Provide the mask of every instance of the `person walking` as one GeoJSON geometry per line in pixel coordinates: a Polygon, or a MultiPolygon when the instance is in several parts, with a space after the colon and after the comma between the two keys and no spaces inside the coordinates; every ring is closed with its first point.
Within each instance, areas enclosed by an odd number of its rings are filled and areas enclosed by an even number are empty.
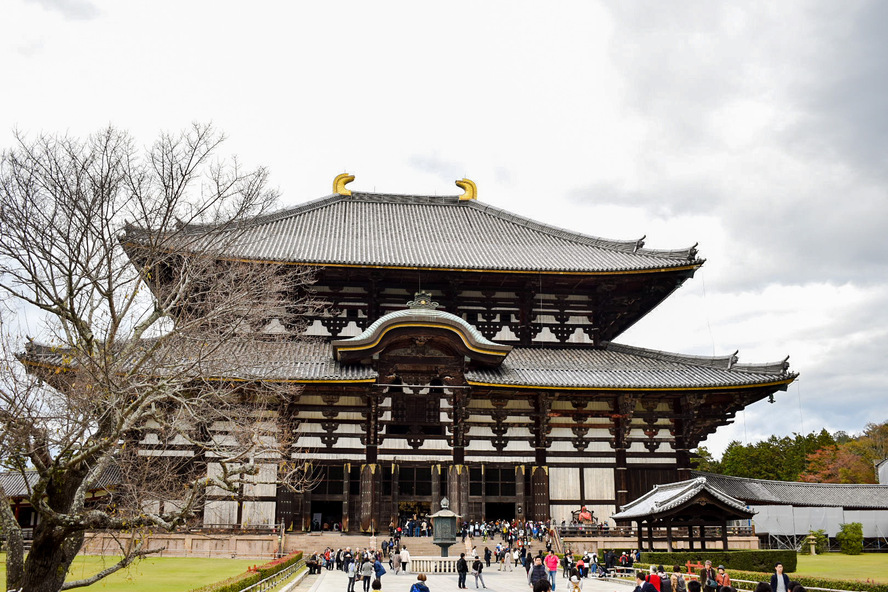
{"type": "Polygon", "coordinates": [[[716,576],[716,581],[719,586],[719,590],[726,588],[731,587],[731,579],[729,575],[726,571],[724,565],[718,565],[718,572],[716,576]]]}
{"type": "Polygon", "coordinates": [[[395,575],[399,575],[401,570],[402,565],[401,561],[400,552],[396,550],[391,553],[391,563],[393,571],[395,575]]]}
{"type": "Polygon", "coordinates": [[[540,557],[535,557],[533,560],[533,567],[528,572],[528,582],[530,586],[535,587],[540,581],[547,582],[548,574],[546,567],[544,566],[540,557]]]}
{"type": "Polygon", "coordinates": [[[700,573],[700,581],[703,587],[703,592],[715,592],[718,587],[718,584],[716,580],[716,573],[712,566],[711,560],[706,560],[704,569],[700,573]]]}
{"type": "Polygon", "coordinates": [[[409,569],[410,555],[409,551],[408,551],[406,545],[401,548],[400,554],[401,564],[401,568],[403,572],[407,573],[409,569]]]}
{"type": "Polygon", "coordinates": [[[478,586],[479,579],[483,588],[486,588],[486,586],[483,579],[482,572],[484,565],[480,558],[476,558],[473,563],[472,568],[472,572],[474,576],[476,587],[477,590],[478,586]]]}
{"type": "Polygon", "coordinates": [[[468,571],[468,566],[467,562],[465,558],[465,553],[461,553],[460,558],[457,562],[456,565],[458,576],[458,588],[465,589],[467,588],[465,584],[468,571]]]}
{"type": "Polygon", "coordinates": [[[356,563],[353,561],[348,561],[346,567],[346,573],[348,580],[347,592],[355,592],[354,587],[357,574],[356,569],[356,563]]]}
{"type": "Polygon", "coordinates": [[[363,586],[363,592],[369,592],[371,583],[374,578],[375,574],[373,563],[368,559],[364,559],[360,568],[360,575],[363,586]]]}
{"type": "Polygon", "coordinates": [[[417,580],[411,587],[409,592],[430,592],[428,587],[426,583],[427,581],[427,576],[423,573],[419,573],[417,576],[417,580]]]}
{"type": "Polygon", "coordinates": [[[556,577],[559,565],[559,561],[553,550],[550,549],[545,558],[544,562],[548,572],[549,581],[553,592],[556,590],[556,577]]]}

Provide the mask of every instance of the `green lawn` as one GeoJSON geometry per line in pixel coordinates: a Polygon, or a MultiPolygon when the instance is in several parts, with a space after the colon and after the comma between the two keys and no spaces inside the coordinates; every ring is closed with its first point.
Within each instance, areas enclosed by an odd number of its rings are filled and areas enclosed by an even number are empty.
{"type": "MultiPolygon", "coordinates": [[[[192,558],[164,558],[150,557],[110,576],[85,590],[100,590],[107,592],[181,592],[225,579],[246,571],[248,566],[264,563],[264,561],[253,560],[192,558]]],[[[89,576],[114,563],[118,559],[111,557],[79,556],[73,564],[68,579],[73,580],[89,576]]],[[[5,585],[5,554],[0,554],[0,586],[5,585]]]]}
{"type": "Polygon", "coordinates": [[[797,569],[795,574],[851,580],[872,580],[882,583],[888,583],[888,553],[866,553],[855,556],[844,555],[839,553],[831,553],[817,556],[799,555],[797,569]]]}

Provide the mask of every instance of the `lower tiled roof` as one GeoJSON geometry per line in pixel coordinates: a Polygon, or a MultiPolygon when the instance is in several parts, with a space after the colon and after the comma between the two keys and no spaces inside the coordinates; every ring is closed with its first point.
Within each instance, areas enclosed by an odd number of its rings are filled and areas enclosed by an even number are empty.
{"type": "Polygon", "coordinates": [[[705,478],[719,489],[731,496],[750,504],[832,507],[842,507],[846,509],[888,509],[888,485],[862,484],[833,484],[790,482],[752,479],[693,471],[692,475],[705,478]]]}
{"type": "MultiPolygon", "coordinates": [[[[733,362],[734,358],[705,358],[662,352],[606,343],[604,349],[578,348],[551,349],[514,347],[499,367],[470,369],[465,374],[470,384],[537,388],[546,387],[585,389],[682,389],[782,385],[792,381],[797,375],[788,371],[784,363],[757,366],[753,369],[733,362]]],[[[287,380],[309,382],[368,382],[377,379],[377,373],[370,366],[358,364],[343,365],[333,359],[328,342],[321,340],[293,342],[281,341],[232,341],[225,344],[212,355],[218,361],[207,360],[201,364],[206,376],[246,380],[287,380]]],[[[22,360],[56,366],[64,365],[62,354],[44,346],[30,345],[22,360]]]]}
{"type": "MultiPolygon", "coordinates": [[[[30,493],[30,488],[38,481],[38,475],[36,471],[9,471],[7,472],[0,472],[0,484],[8,497],[17,498],[29,497],[30,493]]],[[[122,475],[118,466],[111,464],[108,468],[103,471],[95,484],[94,489],[101,489],[114,486],[120,483],[122,479],[122,475]]]]}

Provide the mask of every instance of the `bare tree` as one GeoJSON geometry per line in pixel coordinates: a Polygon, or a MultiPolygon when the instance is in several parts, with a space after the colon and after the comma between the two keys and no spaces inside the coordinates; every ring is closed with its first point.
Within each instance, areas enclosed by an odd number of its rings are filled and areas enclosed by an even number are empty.
{"type": "Polygon", "coordinates": [[[90,530],[139,532],[154,529],[172,530],[194,518],[209,490],[239,492],[262,461],[285,464],[289,476],[305,474],[291,464],[286,436],[275,410],[295,394],[293,388],[268,379],[263,369],[271,351],[261,328],[273,322],[299,336],[301,317],[315,305],[306,294],[312,275],[302,268],[237,263],[224,257],[249,219],[269,211],[277,201],[263,168],[245,170],[235,159],[217,160],[223,137],[207,125],[195,125],[183,133],[162,135],[152,147],[140,151],[127,134],[111,127],[85,140],[45,135],[32,140],[18,133],[16,147],[4,152],[0,164],[0,285],[10,306],[36,308],[47,322],[39,344],[24,342],[4,324],[0,378],[0,463],[24,478],[27,500],[40,516],[27,557],[23,554],[22,534],[8,503],[0,503],[0,517],[7,540],[7,588],[47,592],[91,584],[148,553],[138,533],[121,540],[122,561],[94,576],[77,582],[63,582],[70,565],[90,530]],[[107,495],[96,495],[111,474],[114,482],[107,495]],[[180,456],[163,453],[175,444],[180,456]]]}

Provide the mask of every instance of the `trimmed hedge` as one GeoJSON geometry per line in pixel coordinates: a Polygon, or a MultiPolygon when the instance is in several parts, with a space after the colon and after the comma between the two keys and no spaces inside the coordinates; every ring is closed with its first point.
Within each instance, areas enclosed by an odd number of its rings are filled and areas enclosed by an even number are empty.
{"type": "Polygon", "coordinates": [[[696,563],[704,563],[706,559],[712,561],[713,566],[723,565],[729,570],[743,570],[753,572],[765,572],[770,573],[777,562],[783,563],[785,572],[790,573],[795,571],[797,567],[797,553],[793,550],[738,550],[734,551],[710,550],[688,550],[669,553],[665,552],[642,552],[640,563],[645,564],[662,565],[668,568],[677,565],[684,567],[687,562],[696,563]]]}
{"type": "Polygon", "coordinates": [[[264,579],[276,574],[302,559],[303,555],[302,551],[296,551],[288,555],[259,566],[255,572],[249,571],[216,583],[193,590],[191,592],[239,592],[246,588],[255,584],[264,579]]]}

